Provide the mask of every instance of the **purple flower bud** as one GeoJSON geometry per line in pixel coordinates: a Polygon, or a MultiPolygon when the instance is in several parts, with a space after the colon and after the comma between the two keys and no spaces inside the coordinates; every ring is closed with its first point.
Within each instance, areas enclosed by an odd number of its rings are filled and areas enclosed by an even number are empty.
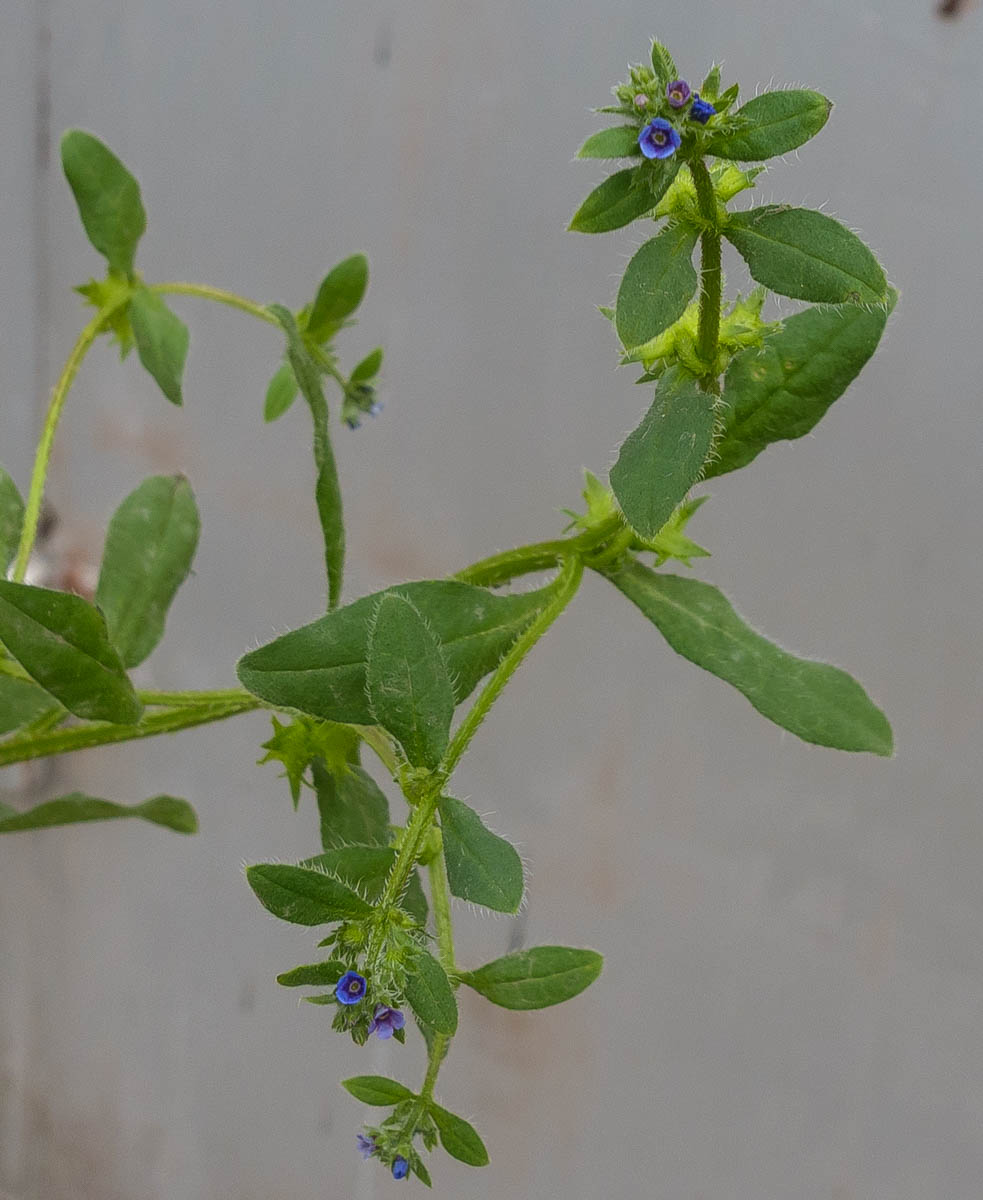
{"type": "Polygon", "coordinates": [[[366,979],[356,972],[350,970],[341,977],[335,987],[335,996],[342,1005],[352,1005],[361,1001],[365,995],[366,987],[366,979]]]}
{"type": "Polygon", "coordinates": [[[394,1178],[398,1180],[405,1179],[409,1171],[409,1164],[406,1158],[402,1156],[397,1156],[394,1160],[392,1166],[392,1173],[394,1178]]]}
{"type": "Polygon", "coordinates": [[[642,153],[648,159],[662,159],[671,156],[680,145],[682,141],[680,135],[670,122],[662,118],[655,118],[645,126],[639,134],[638,143],[642,153]]]}
{"type": "Polygon", "coordinates": [[[388,1007],[382,1004],[378,1004],[375,1009],[373,1017],[368,1030],[369,1035],[376,1033],[381,1040],[387,1040],[392,1037],[394,1032],[403,1028],[405,1024],[405,1016],[400,1010],[388,1007]]]}
{"type": "Polygon", "coordinates": [[[705,125],[711,116],[716,114],[716,108],[709,102],[700,98],[699,93],[695,93],[693,97],[693,102],[690,108],[689,113],[690,118],[697,121],[701,124],[705,125]]]}
{"type": "Polygon", "coordinates": [[[634,96],[634,104],[636,108],[643,109],[649,104],[649,96],[643,93],[640,93],[634,96]]]}
{"type": "Polygon", "coordinates": [[[677,109],[684,107],[691,94],[689,86],[684,80],[677,80],[667,84],[666,93],[670,106],[677,109]]]}
{"type": "Polygon", "coordinates": [[[356,1135],[357,1147],[363,1159],[366,1160],[375,1155],[378,1150],[374,1137],[359,1133],[356,1135]]]}

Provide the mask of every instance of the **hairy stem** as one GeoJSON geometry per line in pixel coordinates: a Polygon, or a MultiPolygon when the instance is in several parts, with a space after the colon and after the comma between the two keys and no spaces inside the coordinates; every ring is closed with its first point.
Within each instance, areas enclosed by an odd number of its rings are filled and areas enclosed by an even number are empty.
{"type": "Polygon", "coordinates": [[[208,285],[179,281],[151,285],[149,290],[161,294],[186,295],[211,300],[245,312],[269,324],[279,327],[279,323],[265,306],[241,296],[233,292],[208,285]]]}
{"type": "Polygon", "coordinates": [[[699,210],[707,225],[701,235],[701,281],[697,352],[706,367],[706,373],[700,380],[703,390],[719,395],[720,389],[716,365],[719,343],[719,334],[722,293],[721,239],[715,191],[709,172],[701,158],[689,163],[696,190],[699,210]]]}

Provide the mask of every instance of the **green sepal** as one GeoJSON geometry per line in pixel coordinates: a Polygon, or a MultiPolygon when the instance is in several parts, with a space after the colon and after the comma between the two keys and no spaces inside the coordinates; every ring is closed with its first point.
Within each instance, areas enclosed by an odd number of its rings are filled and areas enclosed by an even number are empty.
{"type": "Polygon", "coordinates": [[[334,986],[346,971],[346,965],[338,960],[331,960],[320,963],[301,965],[276,976],[277,983],[285,987],[310,986],[334,986]]]}
{"type": "Polygon", "coordinates": [[[765,92],[741,107],[735,115],[742,123],[734,132],[722,132],[711,137],[705,146],[705,152],[718,157],[741,161],[758,161],[782,155],[796,149],[817,134],[827,122],[833,103],[817,92],[804,89],[765,92]]]}
{"type": "Polygon", "coordinates": [[[148,657],[163,636],[168,609],[177,591],[189,573],[199,539],[200,519],[192,490],[183,475],[149,477],[124,499],[109,522],[95,600],[105,619],[109,637],[126,668],[136,667],[148,657]]]}
{"type": "Polygon", "coordinates": [[[623,443],[617,461],[610,471],[611,486],[627,522],[643,541],[649,542],[656,536],[700,477],[712,444],[715,416],[715,397],[702,390],[690,374],[677,366],[664,373],[658,382],[653,403],[640,424],[623,443]]]}
{"type": "Polygon", "coordinates": [[[63,169],[76,201],[84,228],[92,246],[106,258],[111,269],[125,276],[132,276],[135,251],[146,226],[146,218],[137,181],[114,154],[98,139],[85,131],[74,129],[66,132],[61,139],[61,156],[63,169]]]}
{"type": "Polygon", "coordinates": [[[354,1098],[370,1106],[385,1107],[416,1098],[416,1094],[395,1080],[375,1075],[362,1075],[343,1080],[341,1084],[354,1098]]]}
{"type": "Polygon", "coordinates": [[[763,716],[808,742],[843,750],[892,755],[893,737],[887,719],[858,683],[844,671],[824,663],[798,658],[765,639],[742,620],[719,590],[701,581],[656,573],[636,562],[608,576],[613,583],[652,621],[675,651],[738,689],[763,716]]]}
{"type": "Polygon", "coordinates": [[[576,158],[609,159],[618,159],[641,156],[641,149],[639,143],[639,130],[637,126],[616,126],[596,132],[587,139],[577,152],[576,158]]]}
{"type": "Polygon", "coordinates": [[[283,362],[272,377],[267,389],[264,406],[264,419],[267,423],[275,421],[291,407],[298,393],[297,381],[289,362],[283,362]]]}
{"type": "Polygon", "coordinates": [[[183,799],[162,795],[133,806],[126,806],[86,795],[80,792],[73,793],[41,804],[22,813],[5,807],[0,816],[0,834],[89,822],[129,818],[139,818],[180,833],[191,834],[198,832],[197,817],[191,805],[183,799]]]}
{"type": "Polygon", "coordinates": [[[129,312],[129,301],[134,289],[134,283],[128,278],[110,271],[104,279],[90,279],[86,284],[77,286],[74,290],[84,298],[87,304],[100,312],[109,311],[106,330],[118,344],[121,361],[125,359],[134,346],[134,337],[129,312]]]}
{"type": "Polygon", "coordinates": [[[719,65],[714,63],[700,85],[699,92],[700,97],[706,100],[713,102],[716,98],[719,90],[721,75],[721,69],[719,65]]]}
{"type": "Polygon", "coordinates": [[[723,231],[747,263],[752,278],[778,294],[815,303],[860,303],[882,305],[888,301],[888,286],[883,270],[873,254],[856,235],[832,218],[820,212],[781,205],[766,205],[731,215],[723,231]]]}
{"type": "Polygon", "coordinates": [[[357,309],[363,298],[368,285],[368,262],[364,254],[356,253],[339,263],[324,277],[307,317],[305,334],[318,344],[330,339],[348,317],[357,309]]]}
{"type": "Polygon", "coordinates": [[[367,902],[337,880],[318,870],[275,863],[262,863],[246,867],[247,880],[262,905],[275,916],[294,924],[313,926],[368,916],[372,910],[367,902]]]}
{"type": "Polygon", "coordinates": [[[849,386],[877,348],[888,316],[897,301],[897,293],[890,289],[887,307],[866,308],[857,304],[834,308],[810,308],[785,320],[779,331],[766,339],[760,348],[751,348],[735,356],[726,371],[722,409],[722,429],[706,471],[707,478],[744,467],[772,442],[802,437],[812,429],[849,386]]]}
{"type": "Polygon", "coordinates": [[[188,329],[157,294],[141,285],[133,289],[128,311],[130,326],[141,363],[158,384],[167,399],[177,406],[183,405],[182,380],[189,342],[188,329]]]}
{"type": "Polygon", "coordinates": [[[454,1158],[470,1166],[479,1167],[487,1165],[489,1158],[486,1147],[475,1129],[466,1120],[431,1102],[427,1108],[438,1129],[441,1144],[446,1152],[454,1158]]]}
{"type": "Polygon", "coordinates": [[[453,685],[439,640],[410,600],[396,593],[387,593],[380,598],[374,613],[367,643],[366,676],[367,697],[375,720],[395,738],[412,765],[436,769],[447,746],[455,705],[453,685]]]}
{"type": "Polygon", "coordinates": [[[603,966],[603,957],[593,950],[554,946],[541,946],[507,955],[476,970],[461,975],[461,981],[498,1006],[513,1010],[535,1010],[561,1003],[577,995],[599,977],[603,966]]]}
{"type": "Polygon", "coordinates": [[[498,912],[515,913],[520,907],[524,889],[524,880],[521,860],[513,845],[489,830],[469,806],[451,796],[442,796],[438,802],[444,854],[450,891],[455,896],[498,912]]]}
{"type": "Polygon", "coordinates": [[[676,65],[669,49],[653,38],[651,45],[650,54],[653,71],[657,81],[661,84],[663,90],[670,83],[675,81],[678,77],[676,65]]]}
{"type": "Polygon", "coordinates": [[[13,479],[4,469],[0,466],[0,576],[5,575],[8,567],[15,557],[23,525],[24,509],[23,501],[13,479]]]}
{"type": "Polygon", "coordinates": [[[680,318],[697,290],[698,278],[691,259],[699,236],[695,230],[682,225],[668,227],[642,245],[630,261],[620,284],[616,303],[615,324],[621,343],[629,350],[651,340],[680,318]]]}
{"type": "Polygon", "coordinates": [[[82,718],[120,724],[135,724],[143,710],[115,648],[110,643],[105,620],[99,610],[76,595],[0,580],[0,640],[34,680],[73,714],[82,718]]]}
{"type": "Polygon", "coordinates": [[[692,564],[692,558],[709,557],[711,553],[691,540],[684,531],[690,519],[709,497],[705,495],[686,501],[680,505],[654,538],[645,547],[654,552],[656,557],[655,566],[661,566],[669,560],[681,561],[689,568],[692,564]]]}
{"type": "Polygon", "coordinates": [[[420,1021],[428,1025],[437,1033],[452,1036],[457,1030],[458,1014],[456,1000],[448,978],[442,967],[432,955],[425,951],[420,951],[411,962],[405,988],[406,1000],[420,1021]]]}
{"type": "Polygon", "coordinates": [[[288,725],[282,723],[272,714],[273,736],[260,746],[267,752],[257,765],[275,761],[283,764],[290,789],[294,808],[298,807],[302,785],[306,782],[305,776],[316,760],[322,760],[329,772],[346,772],[351,755],[356,753],[360,738],[350,727],[322,721],[303,716],[295,716],[288,725]]]}

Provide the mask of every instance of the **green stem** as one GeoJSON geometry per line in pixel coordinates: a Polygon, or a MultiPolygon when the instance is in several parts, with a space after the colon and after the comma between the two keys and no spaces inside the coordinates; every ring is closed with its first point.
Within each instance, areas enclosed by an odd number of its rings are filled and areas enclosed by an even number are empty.
{"type": "Polygon", "coordinates": [[[496,586],[519,576],[555,568],[566,558],[572,555],[583,555],[604,542],[624,528],[624,522],[620,515],[614,515],[596,527],[572,538],[555,539],[526,545],[496,554],[471,565],[452,576],[455,580],[483,586],[496,586]]]}
{"type": "Polygon", "coordinates": [[[230,688],[199,691],[168,691],[140,690],[136,693],[143,704],[151,706],[163,706],[175,708],[184,707],[193,707],[216,704],[223,705],[255,700],[252,694],[241,688],[230,688]]]}
{"type": "Polygon", "coordinates": [[[211,300],[245,312],[271,325],[279,326],[278,322],[265,306],[230,291],[202,284],[178,281],[150,285],[150,290],[160,294],[185,295],[211,300]]]}
{"type": "MultiPolygon", "coordinates": [[[[430,863],[428,870],[439,960],[452,983],[456,972],[450,892],[444,856],[442,849],[430,863]]],[[[451,1039],[449,1035],[435,1034],[429,1049],[428,1066],[420,1096],[423,1101],[431,1101],[440,1067],[446,1055],[451,1039]]]]}
{"type": "Polygon", "coordinates": [[[697,348],[698,355],[706,367],[706,373],[700,381],[703,390],[719,395],[720,389],[716,363],[718,353],[722,290],[721,239],[715,190],[708,170],[700,158],[689,163],[696,190],[700,213],[707,224],[701,235],[701,285],[697,348]]]}

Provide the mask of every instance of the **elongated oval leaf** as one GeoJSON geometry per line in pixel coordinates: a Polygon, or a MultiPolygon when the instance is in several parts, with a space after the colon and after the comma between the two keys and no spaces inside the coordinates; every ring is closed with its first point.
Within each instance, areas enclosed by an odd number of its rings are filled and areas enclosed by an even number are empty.
{"type": "Polygon", "coordinates": [[[618,335],[627,350],[641,345],[661,333],[681,317],[696,291],[698,279],[691,259],[699,234],[685,226],[670,226],[644,244],[631,259],[620,284],[615,311],[615,322],[618,335]]]}
{"type": "Polygon", "coordinates": [[[267,863],[246,867],[247,880],[263,906],[280,919],[299,925],[312,926],[366,916],[371,910],[370,905],[345,885],[317,870],[295,866],[267,863]]]}
{"type": "Polygon", "coordinates": [[[319,963],[302,965],[280,974],[276,977],[279,984],[285,987],[310,986],[334,986],[346,971],[346,965],[338,960],[330,960],[319,963]]]}
{"type": "Polygon", "coordinates": [[[676,652],[740,690],[761,714],[806,741],[847,751],[865,751],[889,757],[894,750],[890,723],[857,682],[843,670],[823,663],[796,657],[757,634],[740,618],[721,591],[701,581],[660,574],[636,563],[610,576],[613,583],[653,622],[676,652]]]}
{"type": "Polygon", "coordinates": [[[288,362],[283,362],[273,376],[267,390],[264,407],[264,421],[269,422],[274,421],[286,412],[292,405],[298,393],[297,382],[291,366],[288,362]]]}
{"type": "Polygon", "coordinates": [[[469,806],[451,796],[442,796],[438,803],[441,822],[443,848],[450,890],[453,895],[499,912],[516,913],[521,903],[524,887],[522,863],[517,852],[510,843],[488,830],[479,817],[469,806]]]}
{"type": "MultiPolygon", "coordinates": [[[[341,608],[242,657],[236,670],[243,685],[261,699],[332,720],[367,725],[376,723],[366,696],[366,663],[369,626],[382,593],[376,593],[341,608]]],[[[493,670],[550,598],[548,589],[518,595],[498,595],[484,588],[453,581],[424,581],[401,585],[394,591],[410,600],[439,640],[452,678],[457,704],[467,697],[484,675],[493,670]]]]}
{"type": "Polygon", "coordinates": [[[418,1018],[438,1033],[450,1036],[456,1032],[458,1017],[456,1000],[446,973],[434,957],[422,950],[412,961],[405,989],[407,1001],[418,1018]]]}
{"type": "Polygon", "coordinates": [[[364,845],[350,845],[327,850],[320,854],[304,860],[299,865],[321,870],[339,879],[354,889],[371,903],[377,902],[396,859],[396,851],[391,847],[364,845]]]}
{"type": "Polygon", "coordinates": [[[4,575],[17,550],[23,522],[24,506],[19,492],[12,478],[4,469],[0,467],[0,576],[4,575]]]}
{"type": "Polygon", "coordinates": [[[675,81],[678,77],[677,68],[672,55],[666,46],[653,39],[650,56],[654,74],[663,88],[669,83],[675,81]]]}
{"type": "Polygon", "coordinates": [[[0,834],[88,822],[128,818],[140,818],[181,833],[190,834],[198,832],[198,822],[194,810],[185,800],[163,795],[133,806],[126,806],[77,792],[46,802],[27,811],[9,815],[0,815],[0,834]]]}
{"type": "Polygon", "coordinates": [[[715,156],[740,161],[758,161],[785,154],[808,141],[824,127],[833,104],[818,92],[804,89],[764,92],[743,106],[736,115],[744,119],[745,127],[733,133],[719,133],[708,141],[706,152],[715,156]]]}
{"type": "Polygon", "coordinates": [[[122,502],[109,524],[95,601],[103,613],[111,640],[126,667],[134,667],[145,660],[163,636],[167,612],[176,592],[190,571],[200,532],[199,514],[191,488],[184,476],[153,476],[144,481],[122,502]]]}
{"type": "Polygon", "coordinates": [[[832,218],[816,211],[779,205],[768,205],[733,214],[724,228],[724,233],[746,261],[752,278],[779,294],[818,303],[853,303],[884,304],[887,299],[887,282],[883,271],[873,254],[858,237],[832,218]]]}
{"type": "Polygon", "coordinates": [[[375,1075],[364,1075],[350,1078],[342,1081],[342,1085],[353,1097],[366,1104],[379,1107],[394,1105],[403,1101],[415,1098],[415,1094],[403,1085],[391,1079],[375,1075]]]}
{"type": "Polygon", "coordinates": [[[322,846],[327,850],[348,844],[387,845],[389,838],[389,808],[387,798],[372,778],[361,767],[353,765],[346,771],[335,774],[316,761],[311,769],[319,809],[322,846]]]}
{"type": "Polygon", "coordinates": [[[0,580],[0,640],[34,680],[76,716],[120,724],[133,724],[140,718],[142,706],[109,639],[103,614],[81,598],[71,594],[0,580]]]}
{"type": "Polygon", "coordinates": [[[368,262],[364,254],[357,253],[339,263],[323,279],[308,318],[306,333],[317,341],[324,341],[333,334],[345,319],[355,311],[363,299],[368,283],[368,262]]]}
{"type": "Polygon", "coordinates": [[[603,966],[603,957],[594,950],[554,946],[541,946],[507,955],[461,977],[463,982],[497,1005],[514,1010],[533,1010],[555,1005],[576,996],[598,978],[603,966]]]}
{"type": "Polygon", "coordinates": [[[86,233],[93,247],[106,257],[111,269],[125,276],[132,275],[136,247],[146,227],[146,218],[138,183],[112,151],[93,135],[77,129],[66,131],[61,140],[61,155],[64,172],[75,197],[86,233]]]}
{"type": "Polygon", "coordinates": [[[617,159],[642,155],[639,143],[639,129],[634,126],[617,126],[599,131],[588,138],[578,151],[576,157],[584,158],[617,159]]]}
{"type": "Polygon", "coordinates": [[[711,447],[714,425],[714,397],[702,391],[693,377],[680,368],[672,368],[659,379],[654,401],[641,423],[627,438],[610,473],[611,486],[628,523],[646,541],[653,539],[700,477],[711,447]]]}
{"type": "Polygon", "coordinates": [[[130,324],[141,363],[156,381],[167,399],[177,406],[182,405],[182,380],[189,342],[188,329],[157,294],[139,285],[133,292],[129,307],[130,324]]]}
{"type": "Polygon", "coordinates": [[[350,378],[352,383],[364,383],[374,378],[378,373],[382,364],[384,352],[381,347],[377,347],[362,359],[352,371],[350,378]]]}
{"type": "Polygon", "coordinates": [[[437,1127],[442,1146],[451,1156],[468,1165],[479,1167],[489,1164],[489,1156],[482,1140],[475,1129],[466,1120],[431,1102],[428,1109],[437,1127]]]}
{"type": "Polygon", "coordinates": [[[740,352],[728,366],[724,391],[722,432],[715,445],[713,458],[706,469],[706,477],[724,474],[750,463],[769,443],[801,437],[810,431],[843,393],[875,351],[898,294],[891,291],[888,306],[869,309],[855,305],[832,308],[812,308],[788,318],[779,332],[767,338],[763,345],[740,352]]]}
{"type": "Polygon", "coordinates": [[[679,165],[667,166],[655,168],[660,185],[654,189],[642,173],[649,169],[645,166],[627,168],[612,175],[591,192],[574,215],[569,225],[571,231],[586,233],[600,233],[618,229],[643,216],[653,209],[672,180],[679,165]]]}
{"type": "Polygon", "coordinates": [[[33,720],[52,706],[52,699],[49,693],[31,682],[0,673],[0,734],[5,734],[33,720]]]}
{"type": "Polygon", "coordinates": [[[399,741],[410,764],[435,769],[449,741],[449,730],[455,707],[453,688],[445,659],[437,638],[411,602],[395,592],[380,597],[368,639],[366,674],[367,695],[376,721],[399,741]]]}

